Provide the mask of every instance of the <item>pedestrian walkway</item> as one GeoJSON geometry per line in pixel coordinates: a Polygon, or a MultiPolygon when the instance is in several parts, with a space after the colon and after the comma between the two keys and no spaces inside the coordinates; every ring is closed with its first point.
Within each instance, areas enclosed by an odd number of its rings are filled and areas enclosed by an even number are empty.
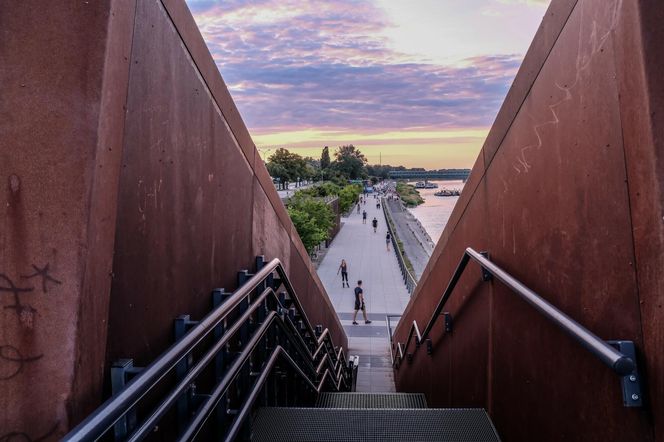
{"type": "Polygon", "coordinates": [[[370,196],[362,209],[367,211],[367,224],[362,224],[362,215],[353,210],[349,218],[342,218],[343,225],[319,267],[318,272],[349,339],[349,355],[359,355],[360,359],[357,387],[357,391],[366,392],[386,392],[395,391],[393,375],[391,364],[386,315],[401,315],[410,298],[402,279],[396,257],[390,245],[390,251],[386,251],[385,236],[387,231],[386,222],[382,210],[376,208],[376,201],[370,196]],[[358,316],[358,325],[352,325],[352,318],[354,310],[354,290],[358,279],[362,279],[367,312],[372,324],[366,325],[359,311],[358,316]],[[341,275],[336,274],[342,258],[347,262],[350,288],[342,288],[341,275]],[[371,221],[375,216],[378,220],[377,234],[373,232],[371,221]]]}

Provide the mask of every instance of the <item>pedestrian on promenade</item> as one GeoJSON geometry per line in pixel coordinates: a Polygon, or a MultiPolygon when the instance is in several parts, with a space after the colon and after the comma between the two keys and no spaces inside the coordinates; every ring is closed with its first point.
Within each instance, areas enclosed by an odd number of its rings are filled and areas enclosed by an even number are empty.
{"type": "Polygon", "coordinates": [[[366,224],[367,214],[366,210],[364,210],[362,214],[363,220],[363,224],[366,224]]]}
{"type": "Polygon", "coordinates": [[[389,253],[390,249],[391,235],[389,231],[388,231],[386,235],[386,248],[389,253]]]}
{"type": "Polygon", "coordinates": [[[357,212],[359,215],[360,211],[360,204],[358,201],[357,208],[357,212]]]}
{"type": "Polygon", "coordinates": [[[377,228],[378,222],[376,217],[374,217],[372,221],[372,224],[373,228],[375,234],[377,230],[377,228]]]}
{"type": "Polygon", "coordinates": [[[366,325],[371,323],[367,316],[365,303],[363,293],[362,284],[362,280],[358,280],[357,286],[354,290],[355,296],[355,309],[353,319],[353,325],[359,325],[356,321],[357,314],[359,310],[362,310],[363,315],[366,325]]]}
{"type": "Polygon", "coordinates": [[[379,211],[380,208],[380,202],[377,202],[376,207],[379,211]]]}
{"type": "Polygon", "coordinates": [[[344,282],[346,287],[349,287],[348,279],[347,266],[345,259],[342,259],[337,273],[338,275],[341,271],[342,283],[342,289],[344,286],[344,282]]]}

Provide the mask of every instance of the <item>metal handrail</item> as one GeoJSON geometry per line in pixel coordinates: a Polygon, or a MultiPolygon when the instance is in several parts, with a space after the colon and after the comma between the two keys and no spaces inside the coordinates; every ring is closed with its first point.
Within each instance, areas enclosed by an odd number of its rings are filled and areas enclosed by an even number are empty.
{"type": "Polygon", "coordinates": [[[316,385],[309,379],[295,362],[288,354],[283,347],[277,346],[272,353],[268,362],[261,372],[248,398],[238,412],[237,417],[233,422],[224,440],[228,442],[235,440],[237,434],[252,408],[269,375],[276,364],[278,356],[282,356],[283,358],[308,385],[312,389],[320,393],[329,373],[327,369],[317,385],[316,385]]]}
{"type": "MultiPolygon", "coordinates": [[[[224,302],[203,318],[200,322],[144,369],[118,393],[110,398],[62,439],[65,440],[94,440],[102,435],[143,398],[194,348],[199,344],[237,308],[243,300],[249,296],[276,271],[292,302],[300,314],[305,329],[313,338],[317,335],[310,323],[280,261],[274,258],[255,273],[245,284],[241,286],[224,302]]],[[[205,367],[249,318],[252,313],[260,306],[267,296],[271,295],[278,299],[273,289],[267,288],[259,296],[212,347],[191,370],[159,406],[148,420],[156,422],[181,394],[191,382],[205,367]]],[[[340,363],[342,369],[345,358],[342,347],[337,354],[329,332],[327,328],[317,340],[316,356],[323,345],[328,361],[335,372],[340,363]],[[335,357],[333,362],[329,352],[335,357]]],[[[298,349],[304,348],[307,362],[311,369],[316,370],[311,361],[315,361],[313,354],[308,348],[301,335],[288,316],[283,322],[284,327],[289,324],[299,338],[295,342],[298,349]]],[[[138,440],[134,435],[144,436],[143,428],[153,428],[143,425],[132,436],[132,440],[138,440]]],[[[248,346],[244,349],[254,350],[248,346]]]]}
{"type": "Polygon", "coordinates": [[[404,281],[408,292],[412,294],[417,284],[417,280],[408,269],[405,263],[405,259],[398,245],[398,237],[394,229],[392,229],[392,225],[393,221],[388,209],[385,198],[381,196],[383,210],[386,220],[387,228],[391,235],[391,240],[404,281]]]}
{"type": "MultiPolygon", "coordinates": [[[[236,359],[226,373],[224,377],[215,388],[214,390],[199,408],[193,421],[189,424],[187,430],[177,439],[180,441],[188,441],[193,439],[198,433],[230,386],[231,382],[233,381],[240,375],[241,367],[245,364],[268,330],[273,324],[277,324],[288,336],[290,333],[286,327],[286,322],[279,317],[274,311],[267,316],[265,321],[252,337],[247,346],[236,359]]],[[[346,382],[342,375],[335,384],[336,389],[338,390],[342,381],[346,382]]],[[[321,363],[318,368],[313,370],[317,376],[320,375],[321,363]]],[[[255,386],[249,394],[251,396],[257,385],[253,385],[255,386]]],[[[302,348],[298,348],[299,352],[303,354],[302,348]]],[[[292,335],[289,337],[291,341],[295,338],[292,335]]],[[[329,372],[329,369],[325,369],[325,373],[329,372]]],[[[301,369],[299,370],[306,377],[301,369]]],[[[329,357],[326,352],[325,357],[329,357]]]]}
{"type": "Polygon", "coordinates": [[[480,253],[468,247],[464,253],[438,304],[426,326],[424,332],[420,334],[417,322],[413,320],[405,344],[397,343],[397,350],[399,354],[394,356],[393,366],[403,360],[404,354],[408,356],[408,348],[414,335],[417,348],[428,338],[433,327],[471,258],[482,267],[483,271],[500,281],[532,306],[540,313],[568,334],[606,365],[619,375],[624,376],[632,372],[636,368],[633,360],[610,345],[554,306],[480,253]]]}

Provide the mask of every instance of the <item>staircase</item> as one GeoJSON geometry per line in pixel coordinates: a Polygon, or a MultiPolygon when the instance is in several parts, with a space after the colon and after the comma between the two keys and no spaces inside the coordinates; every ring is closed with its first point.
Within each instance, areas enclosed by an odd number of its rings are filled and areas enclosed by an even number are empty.
{"type": "Polygon", "coordinates": [[[461,442],[468,441],[479,442],[500,440],[487,413],[482,409],[444,409],[428,408],[423,394],[403,393],[320,393],[314,408],[278,407],[263,407],[258,409],[252,424],[251,440],[256,441],[411,441],[450,441],[461,442]]]}

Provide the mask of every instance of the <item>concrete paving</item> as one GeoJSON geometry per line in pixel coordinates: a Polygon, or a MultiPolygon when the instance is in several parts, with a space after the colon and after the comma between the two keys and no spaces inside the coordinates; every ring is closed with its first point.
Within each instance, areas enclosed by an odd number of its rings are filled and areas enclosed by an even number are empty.
{"type": "Polygon", "coordinates": [[[376,209],[376,201],[370,196],[367,203],[361,207],[368,212],[367,223],[362,225],[362,216],[353,210],[348,218],[342,218],[343,227],[332,243],[318,269],[318,273],[322,281],[349,338],[349,355],[359,355],[360,359],[357,387],[357,391],[368,392],[395,392],[393,375],[391,364],[386,315],[401,315],[410,298],[402,279],[395,254],[393,250],[387,251],[385,241],[386,223],[382,210],[376,209]],[[360,311],[358,315],[359,325],[352,325],[352,318],[354,310],[354,289],[358,279],[362,280],[367,311],[371,324],[366,325],[360,311]],[[337,272],[342,258],[347,261],[350,288],[342,288],[341,277],[337,272]],[[375,216],[378,220],[377,234],[373,232],[371,221],[375,216]]]}

